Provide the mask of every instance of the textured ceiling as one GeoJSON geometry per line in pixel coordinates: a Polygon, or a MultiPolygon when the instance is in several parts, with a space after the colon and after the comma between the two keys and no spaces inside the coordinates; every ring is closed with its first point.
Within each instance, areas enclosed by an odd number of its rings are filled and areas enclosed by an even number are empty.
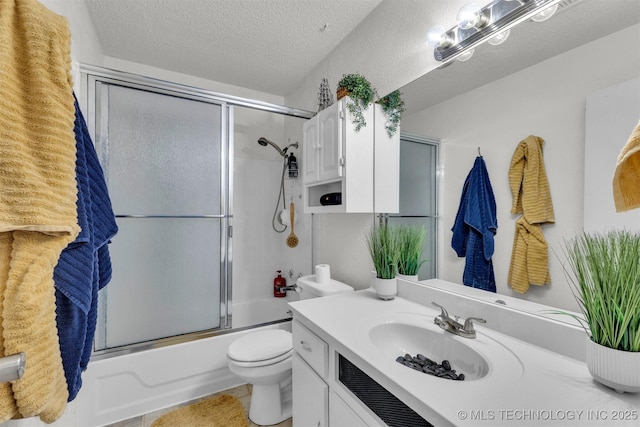
{"type": "Polygon", "coordinates": [[[85,0],[103,47],[105,55],[281,96],[286,95],[319,63],[379,4],[381,0],[85,0]]]}
{"type": "MultiPolygon", "coordinates": [[[[104,50],[105,55],[276,95],[286,96],[380,4],[383,0],[83,0],[87,5],[104,50]]],[[[549,20],[540,24],[528,21],[513,29],[506,43],[499,46],[481,45],[470,60],[463,63],[455,61],[449,66],[432,71],[404,88],[408,112],[420,110],[621,29],[640,22],[640,0],[562,0],[560,10],[549,20]]],[[[461,0],[418,0],[427,3],[427,11],[421,3],[421,16],[439,16],[437,12],[430,14],[428,10],[438,11],[446,4],[465,3],[461,0]]],[[[398,14],[415,13],[407,0],[384,0],[397,3],[398,14]]],[[[403,30],[398,28],[386,41],[402,45],[403,30]]],[[[360,55],[370,55],[369,40],[364,40],[360,55]]],[[[451,25],[455,17],[451,16],[443,25],[451,25]]],[[[603,56],[593,60],[606,60],[607,52],[603,56]]],[[[406,37],[415,38],[415,31],[406,37]]],[[[354,63],[359,57],[354,54],[354,63]]]]}

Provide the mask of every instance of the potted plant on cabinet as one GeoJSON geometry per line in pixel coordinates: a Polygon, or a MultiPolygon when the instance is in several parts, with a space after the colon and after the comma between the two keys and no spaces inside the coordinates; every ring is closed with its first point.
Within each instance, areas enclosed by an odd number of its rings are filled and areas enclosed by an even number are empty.
{"type": "Polygon", "coordinates": [[[385,125],[388,134],[391,138],[397,131],[403,114],[405,110],[405,106],[402,94],[399,90],[395,90],[377,101],[377,103],[381,105],[383,112],[389,121],[385,125]]]}
{"type": "Polygon", "coordinates": [[[590,337],[587,344],[587,365],[592,376],[599,382],[620,392],[640,392],[640,235],[625,231],[612,231],[604,234],[595,234],[583,233],[565,244],[565,251],[572,274],[567,274],[573,292],[585,318],[587,332],[590,337]]]}
{"type": "Polygon", "coordinates": [[[376,275],[374,288],[378,297],[384,300],[389,300],[394,298],[397,292],[397,280],[396,280],[399,252],[397,233],[395,229],[385,224],[384,225],[374,226],[370,229],[366,237],[366,243],[376,271],[376,275]]]}
{"type": "Polygon", "coordinates": [[[397,229],[399,250],[398,271],[398,277],[402,277],[411,280],[418,281],[418,270],[426,260],[421,259],[424,239],[426,235],[426,230],[423,226],[405,225],[400,225],[397,229]]]}
{"type": "Polygon", "coordinates": [[[349,96],[346,107],[353,117],[353,123],[357,133],[361,128],[366,126],[366,122],[363,113],[375,99],[376,95],[376,91],[365,77],[356,73],[351,74],[344,74],[338,84],[337,93],[338,100],[345,96],[349,96]]]}

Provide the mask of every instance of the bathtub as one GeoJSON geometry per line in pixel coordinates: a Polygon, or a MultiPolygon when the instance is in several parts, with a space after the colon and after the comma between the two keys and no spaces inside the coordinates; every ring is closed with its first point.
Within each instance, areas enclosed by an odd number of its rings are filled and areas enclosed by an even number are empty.
{"type": "Polygon", "coordinates": [[[299,295],[295,292],[289,292],[286,298],[276,298],[272,297],[234,302],[232,308],[232,323],[234,329],[247,327],[253,325],[258,325],[273,321],[275,319],[280,319],[291,318],[290,309],[287,302],[299,300],[299,295]]]}
{"type": "Polygon", "coordinates": [[[278,319],[289,319],[287,301],[296,299],[296,295],[285,298],[272,298],[241,302],[233,305],[232,315],[234,331],[210,337],[118,356],[91,361],[87,370],[82,376],[83,386],[75,401],[77,426],[102,426],[138,416],[240,385],[245,383],[230,372],[227,366],[226,352],[229,345],[236,339],[246,334],[265,329],[279,329],[292,330],[290,321],[250,328],[239,331],[235,329],[268,322],[278,319]]]}

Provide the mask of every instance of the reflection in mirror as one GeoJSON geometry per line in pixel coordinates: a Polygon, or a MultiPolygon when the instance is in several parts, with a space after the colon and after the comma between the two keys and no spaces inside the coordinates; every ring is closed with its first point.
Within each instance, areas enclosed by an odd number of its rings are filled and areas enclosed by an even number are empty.
{"type": "MultiPolygon", "coordinates": [[[[543,23],[526,22],[514,29],[507,42],[499,46],[483,45],[467,63],[456,62],[447,67],[433,71],[401,89],[406,98],[407,110],[402,122],[402,132],[441,139],[439,167],[442,171],[438,226],[438,258],[437,278],[461,284],[465,260],[457,257],[451,247],[451,228],[459,203],[462,186],[480,147],[491,179],[498,209],[498,228],[493,259],[498,294],[574,311],[579,310],[563,271],[562,243],[580,231],[584,224],[584,176],[593,173],[584,167],[587,100],[596,92],[638,78],[640,74],[640,52],[637,48],[640,32],[640,6],[636,1],[614,0],[603,9],[598,1],[580,0],[562,10],[562,6],[553,18],[543,23]],[[556,223],[543,226],[548,245],[551,285],[532,286],[526,294],[517,293],[506,284],[517,216],[510,213],[512,196],[508,183],[508,170],[516,145],[530,134],[545,139],[544,159],[556,217],[556,223]]],[[[617,138],[600,142],[619,152],[627,141],[617,138]]],[[[640,85],[635,84],[635,98],[640,99],[640,85]]],[[[619,128],[628,126],[627,136],[635,124],[619,124],[619,128]]],[[[604,217],[599,220],[607,224],[611,219],[604,217]]]]}
{"type": "Polygon", "coordinates": [[[400,138],[400,180],[399,213],[389,214],[389,225],[403,224],[424,227],[426,232],[421,260],[425,260],[418,272],[418,279],[423,280],[437,277],[437,194],[437,173],[439,141],[413,136],[403,133],[400,138]]]}

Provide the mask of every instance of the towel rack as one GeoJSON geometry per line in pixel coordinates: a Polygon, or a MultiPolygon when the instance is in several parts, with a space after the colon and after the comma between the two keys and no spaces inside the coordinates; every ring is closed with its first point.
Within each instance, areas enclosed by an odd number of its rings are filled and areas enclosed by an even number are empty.
{"type": "Polygon", "coordinates": [[[8,382],[13,381],[19,379],[23,376],[26,366],[26,356],[24,352],[0,358],[0,383],[8,382]]]}

